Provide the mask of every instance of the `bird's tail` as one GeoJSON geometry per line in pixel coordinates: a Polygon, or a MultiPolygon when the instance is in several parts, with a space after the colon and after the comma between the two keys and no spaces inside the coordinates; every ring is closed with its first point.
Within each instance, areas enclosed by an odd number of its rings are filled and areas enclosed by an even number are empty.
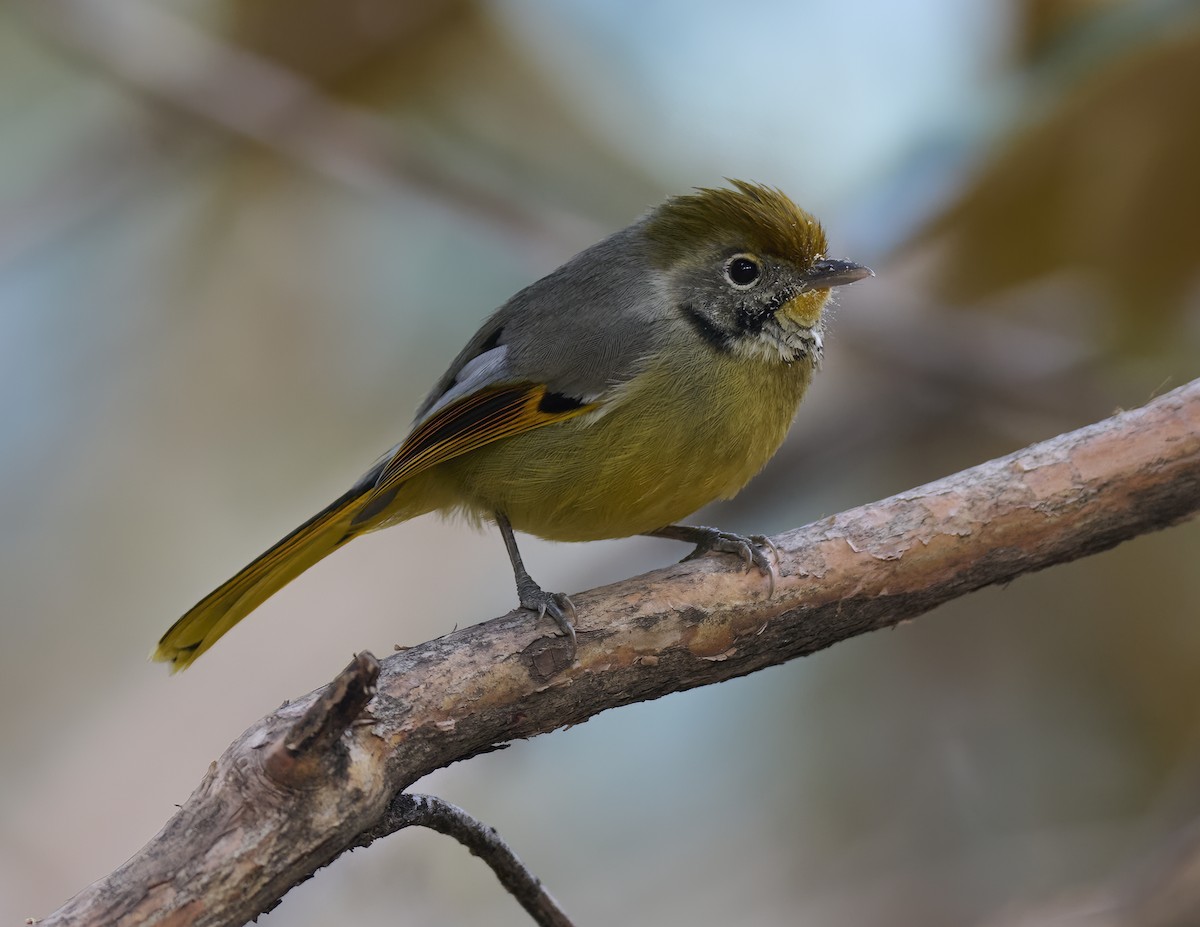
{"type": "Polygon", "coordinates": [[[369,489],[356,486],[284,538],[199,602],[170,627],[160,640],[151,656],[152,660],[170,663],[172,672],[186,668],[238,622],[293,579],[369,527],[352,523],[369,489]]]}

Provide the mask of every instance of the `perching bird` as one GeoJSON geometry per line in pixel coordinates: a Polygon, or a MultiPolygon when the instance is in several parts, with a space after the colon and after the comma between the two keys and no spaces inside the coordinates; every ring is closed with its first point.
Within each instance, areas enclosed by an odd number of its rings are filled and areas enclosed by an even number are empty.
{"type": "Polygon", "coordinates": [[[871,275],[865,266],[826,257],[826,238],[818,222],[775,188],[734,180],[731,189],[705,189],[673,198],[513,296],[483,324],[420,406],[411,432],[340,497],[194,606],[163,635],[152,657],[184,669],[240,620],[292,579],[356,536],[433,511],[463,513],[476,522],[495,521],[509,551],[521,606],[552,618],[574,643],[574,606],[565,595],[544,591],[524,570],[513,529],[554,540],[584,541],[644,534],[694,543],[693,557],[708,551],[739,554],[766,572],[774,570],[761,539],[676,523],[715,499],[732,497],[762,468],[780,446],[822,355],[823,312],[833,288],[871,275]]]}

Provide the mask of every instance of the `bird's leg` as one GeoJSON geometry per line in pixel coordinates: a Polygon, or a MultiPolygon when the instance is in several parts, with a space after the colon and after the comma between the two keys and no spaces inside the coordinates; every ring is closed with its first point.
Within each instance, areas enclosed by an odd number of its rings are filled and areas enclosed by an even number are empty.
{"type": "Polygon", "coordinates": [[[576,635],[572,622],[576,615],[575,606],[566,594],[545,592],[531,577],[525,568],[517,546],[512,528],[506,516],[497,512],[494,517],[503,538],[513,570],[520,604],[524,608],[537,613],[539,618],[549,614],[568,639],[573,653],[576,647],[576,635]]]}
{"type": "Polygon", "coordinates": [[[769,578],[769,596],[774,594],[776,573],[775,562],[778,556],[778,550],[768,537],[761,535],[745,536],[709,527],[682,525],[669,525],[646,533],[649,536],[675,540],[694,544],[695,548],[681,562],[695,559],[709,552],[727,553],[739,556],[744,560],[747,570],[755,566],[769,578]]]}

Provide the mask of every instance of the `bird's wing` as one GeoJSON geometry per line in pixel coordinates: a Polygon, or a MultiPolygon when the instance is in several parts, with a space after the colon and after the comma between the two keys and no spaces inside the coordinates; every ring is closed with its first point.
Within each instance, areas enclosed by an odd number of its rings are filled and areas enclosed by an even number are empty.
{"type": "Polygon", "coordinates": [[[599,407],[621,394],[621,387],[642,369],[644,360],[660,349],[672,321],[648,269],[629,269],[629,240],[637,229],[626,229],[571,259],[565,266],[516,294],[480,327],[421,405],[411,434],[370,469],[356,485],[369,497],[354,521],[358,525],[384,511],[403,482],[423,471],[496,440],[571,419],[599,407]]]}
{"type": "Polygon", "coordinates": [[[526,381],[512,382],[504,363],[505,346],[498,346],[486,352],[463,367],[458,377],[421,417],[408,437],[365,475],[362,482],[372,482],[363,506],[354,518],[354,524],[361,524],[383,511],[392,500],[403,483],[429,468],[503,438],[567,420],[597,408],[602,403],[556,393],[545,384],[526,381]]]}
{"type": "Polygon", "coordinates": [[[640,225],[624,230],[580,253],[554,272],[518,292],[487,319],[454,360],[417,411],[417,424],[443,404],[470,389],[478,389],[490,381],[546,383],[548,390],[590,402],[610,395],[644,369],[645,360],[668,348],[673,336],[690,337],[691,327],[673,307],[659,274],[641,255],[640,225]]]}

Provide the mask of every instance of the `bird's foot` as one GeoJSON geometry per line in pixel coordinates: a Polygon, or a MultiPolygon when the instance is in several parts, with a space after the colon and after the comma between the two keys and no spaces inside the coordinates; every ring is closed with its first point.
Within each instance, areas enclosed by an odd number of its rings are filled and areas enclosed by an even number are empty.
{"type": "Polygon", "coordinates": [[[536,613],[539,619],[547,615],[551,617],[568,640],[573,655],[577,645],[573,622],[576,617],[576,609],[571,599],[565,594],[547,592],[526,575],[523,581],[518,582],[517,590],[521,607],[536,613]]]}
{"type": "Polygon", "coordinates": [[[775,592],[776,569],[775,564],[778,558],[778,550],[771,540],[763,535],[743,535],[705,526],[674,526],[677,528],[686,528],[688,537],[677,538],[696,544],[695,549],[680,562],[696,559],[710,552],[731,554],[741,557],[746,566],[746,570],[756,567],[769,578],[768,598],[775,592]]]}

